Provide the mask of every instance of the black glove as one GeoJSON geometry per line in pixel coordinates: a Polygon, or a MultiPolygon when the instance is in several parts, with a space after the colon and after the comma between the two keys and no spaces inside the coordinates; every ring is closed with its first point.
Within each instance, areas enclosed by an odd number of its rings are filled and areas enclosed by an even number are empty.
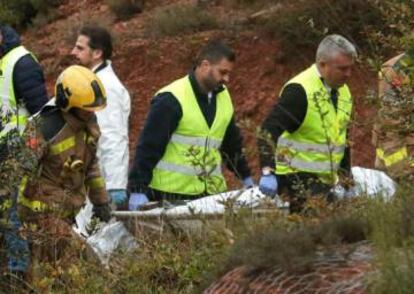
{"type": "Polygon", "coordinates": [[[93,217],[95,217],[99,219],[100,221],[107,222],[111,219],[111,209],[108,202],[104,204],[94,205],[93,208],[93,217]]]}

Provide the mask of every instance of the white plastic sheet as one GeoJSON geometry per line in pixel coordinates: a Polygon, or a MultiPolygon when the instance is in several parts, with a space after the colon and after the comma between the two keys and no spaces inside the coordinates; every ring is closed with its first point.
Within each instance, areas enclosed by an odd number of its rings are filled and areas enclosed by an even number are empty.
{"type": "Polygon", "coordinates": [[[104,265],[108,265],[110,257],[115,250],[129,251],[139,247],[135,239],[125,227],[123,223],[112,218],[108,223],[99,223],[98,226],[91,236],[89,233],[87,229],[91,221],[92,215],[92,205],[88,200],[85,206],[76,217],[76,226],[73,227],[74,231],[86,240],[87,244],[89,244],[104,265]]]}
{"type": "MultiPolygon", "coordinates": [[[[188,202],[187,204],[169,208],[157,208],[146,211],[118,211],[113,214],[123,216],[131,215],[138,216],[183,216],[197,214],[209,215],[214,214],[224,214],[226,207],[225,203],[229,201],[233,202],[235,208],[243,207],[256,208],[267,197],[259,191],[258,187],[248,189],[232,191],[206,197],[188,202]]],[[[122,222],[112,220],[108,224],[102,223],[97,232],[90,236],[86,229],[90,221],[92,214],[92,205],[88,202],[76,218],[78,227],[74,229],[77,233],[84,237],[89,245],[93,248],[103,263],[107,264],[111,255],[115,249],[131,250],[138,246],[132,235],[127,231],[122,222]]],[[[380,196],[388,199],[392,197],[396,190],[396,183],[384,173],[380,171],[358,167],[353,167],[352,171],[355,182],[354,197],[363,194],[373,197],[380,196]]],[[[276,206],[280,208],[288,208],[289,204],[276,197],[274,201],[276,206]]]]}
{"type": "MultiPolygon", "coordinates": [[[[166,215],[172,215],[176,214],[183,215],[189,215],[193,213],[208,214],[223,214],[225,211],[225,205],[226,201],[234,201],[235,208],[246,207],[253,208],[257,207],[266,196],[259,191],[258,186],[244,190],[237,190],[223,193],[202,198],[188,202],[187,205],[179,206],[164,211],[166,215]]],[[[277,196],[274,203],[280,208],[289,206],[290,204],[282,202],[277,196]]]]}
{"type": "Polygon", "coordinates": [[[359,167],[352,167],[352,172],[355,183],[355,193],[358,195],[364,194],[373,197],[379,196],[385,199],[389,199],[395,194],[397,185],[391,178],[381,171],[359,167]]]}
{"type": "MultiPolygon", "coordinates": [[[[223,214],[225,210],[225,201],[234,200],[236,208],[242,206],[256,208],[266,196],[259,191],[258,187],[254,187],[249,189],[232,191],[206,197],[188,202],[187,204],[169,208],[157,208],[145,211],[123,211],[115,212],[115,215],[124,216],[182,216],[196,214],[201,214],[205,215],[214,214],[223,214]]],[[[345,190],[339,186],[335,187],[336,192],[343,197],[348,197],[346,195],[354,197],[361,195],[367,195],[373,197],[379,196],[388,199],[394,195],[396,188],[396,183],[382,171],[358,167],[353,167],[352,172],[355,182],[355,186],[352,192],[347,194],[345,190]]],[[[275,202],[276,206],[280,208],[288,208],[290,203],[284,202],[277,196],[275,202]]]]}
{"type": "Polygon", "coordinates": [[[116,249],[126,251],[130,251],[139,246],[133,236],[127,231],[123,223],[119,221],[117,221],[113,218],[109,223],[102,223],[103,225],[93,234],[87,238],[87,242],[93,249],[100,259],[103,264],[107,265],[112,254],[116,249]]]}
{"type": "MultiPolygon", "coordinates": [[[[234,208],[247,207],[252,208],[256,207],[267,197],[259,191],[258,187],[254,187],[248,189],[231,191],[205,197],[195,200],[187,202],[185,205],[181,205],[169,208],[157,208],[145,211],[118,211],[113,214],[120,216],[168,216],[190,216],[195,214],[210,215],[215,215],[224,214],[226,207],[226,202],[234,202],[234,208]]],[[[289,207],[289,204],[280,200],[278,196],[273,200],[278,208],[285,208],[289,207]]]]}

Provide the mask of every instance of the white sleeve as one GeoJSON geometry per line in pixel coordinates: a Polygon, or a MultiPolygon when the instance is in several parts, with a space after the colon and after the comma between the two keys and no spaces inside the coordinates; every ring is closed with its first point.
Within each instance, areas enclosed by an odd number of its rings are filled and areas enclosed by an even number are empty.
{"type": "Polygon", "coordinates": [[[98,123],[101,130],[101,135],[98,146],[98,157],[101,170],[106,182],[106,189],[126,189],[127,185],[129,156],[128,137],[128,121],[130,110],[130,97],[127,90],[122,87],[106,87],[107,101],[107,107],[101,111],[97,112],[98,123]]]}

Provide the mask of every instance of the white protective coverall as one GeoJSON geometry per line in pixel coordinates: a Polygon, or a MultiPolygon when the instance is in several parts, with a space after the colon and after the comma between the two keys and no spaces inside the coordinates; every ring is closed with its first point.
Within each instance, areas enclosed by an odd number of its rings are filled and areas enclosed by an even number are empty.
{"type": "Polygon", "coordinates": [[[102,175],[106,183],[106,190],[127,189],[129,155],[128,138],[128,123],[130,111],[130,96],[127,90],[118,78],[112,68],[111,61],[107,60],[104,68],[104,64],[98,65],[94,71],[101,81],[106,91],[107,97],[107,107],[101,111],[96,112],[99,126],[101,131],[101,135],[98,144],[98,157],[102,175]]]}

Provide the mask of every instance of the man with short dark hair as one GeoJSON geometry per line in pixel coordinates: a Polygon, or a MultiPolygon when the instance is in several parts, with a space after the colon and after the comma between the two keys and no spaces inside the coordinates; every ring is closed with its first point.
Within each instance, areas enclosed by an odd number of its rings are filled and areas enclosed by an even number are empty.
{"type": "Polygon", "coordinates": [[[86,26],[81,29],[72,53],[77,59],[80,64],[87,67],[96,73],[104,85],[107,95],[107,100],[108,107],[102,111],[96,114],[101,131],[98,148],[98,156],[101,170],[106,182],[106,187],[111,198],[112,203],[119,209],[125,207],[127,202],[127,186],[129,155],[128,141],[128,122],[130,111],[130,97],[127,90],[117,77],[112,67],[110,59],[112,55],[112,41],[110,33],[104,28],[97,26],[86,26]]]}
{"type": "Polygon", "coordinates": [[[177,80],[158,91],[152,101],[150,110],[143,130],[136,148],[136,157],[129,178],[129,185],[132,192],[129,203],[130,210],[137,210],[141,200],[148,197],[157,200],[181,200],[196,199],[203,196],[227,191],[226,183],[221,168],[223,158],[229,169],[235,173],[243,182],[244,186],[252,186],[253,182],[250,176],[250,171],[242,151],[242,139],[240,131],[235,122],[233,106],[229,92],[225,86],[229,81],[235,58],[234,52],[221,41],[212,41],[203,48],[197,58],[195,68],[186,76],[177,80]]]}

